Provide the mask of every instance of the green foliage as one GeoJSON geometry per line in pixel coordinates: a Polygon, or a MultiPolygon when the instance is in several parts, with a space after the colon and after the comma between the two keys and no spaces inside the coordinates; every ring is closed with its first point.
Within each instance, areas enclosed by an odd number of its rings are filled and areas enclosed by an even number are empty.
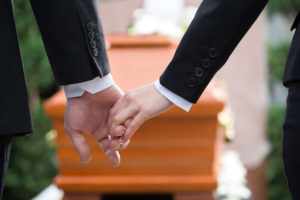
{"type": "Polygon", "coordinates": [[[50,120],[43,114],[42,104],[32,108],[33,120],[35,124],[35,133],[27,136],[14,138],[10,161],[3,198],[5,200],[26,200],[30,199],[51,184],[53,178],[56,173],[53,157],[54,153],[54,148],[49,147],[46,142],[44,133],[50,130],[50,120]]]}
{"type": "MultiPolygon", "coordinates": [[[[272,150],[270,154],[267,167],[265,173],[267,179],[269,184],[269,200],[292,200],[288,190],[283,168],[282,151],[282,126],[284,118],[285,110],[284,106],[272,106],[269,111],[268,128],[268,132],[270,141],[272,145],[272,150]]],[[[290,45],[290,40],[285,40],[277,44],[268,44],[268,58],[270,73],[270,83],[277,82],[281,82],[283,79],[286,62],[288,56],[290,45]]],[[[283,14],[287,19],[293,19],[295,15],[298,11],[300,7],[300,0],[273,0],[269,1],[268,10],[270,14],[277,13],[283,14]]]]}
{"type": "Polygon", "coordinates": [[[289,52],[290,44],[291,42],[287,40],[286,41],[282,41],[281,43],[277,45],[271,44],[268,45],[268,59],[269,67],[271,75],[277,79],[277,80],[282,81],[283,78],[286,61],[289,52]]]}
{"type": "MultiPolygon", "coordinates": [[[[291,198],[287,186],[283,169],[282,150],[282,126],[284,118],[285,108],[282,106],[271,106],[269,111],[268,126],[268,132],[270,141],[272,146],[272,150],[269,157],[267,168],[265,172],[269,185],[269,200],[291,200],[291,198]]],[[[289,50],[291,41],[285,40],[278,44],[268,44],[268,60],[271,80],[276,82],[281,82],[283,79],[284,71],[289,50]]]]}
{"type": "Polygon", "coordinates": [[[277,107],[275,106],[270,109],[269,113],[268,132],[270,141],[272,144],[272,150],[269,157],[267,168],[265,172],[266,173],[266,177],[269,183],[269,200],[291,200],[290,194],[289,194],[287,186],[283,169],[282,150],[282,126],[284,118],[285,108],[283,107],[277,107]]]}
{"type": "Polygon", "coordinates": [[[270,0],[268,5],[268,9],[270,13],[279,12],[288,15],[292,13],[296,13],[299,10],[300,6],[300,0],[270,0]]]}

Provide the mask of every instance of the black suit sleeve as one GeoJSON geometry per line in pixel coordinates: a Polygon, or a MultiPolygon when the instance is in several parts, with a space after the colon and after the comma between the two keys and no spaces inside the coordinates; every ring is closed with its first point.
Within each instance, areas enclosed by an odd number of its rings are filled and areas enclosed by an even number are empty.
{"type": "Polygon", "coordinates": [[[105,42],[100,20],[97,11],[97,0],[31,0],[31,4],[41,33],[48,57],[56,79],[59,84],[63,85],[77,83],[93,79],[97,76],[103,77],[108,74],[110,70],[106,51],[105,42]]]}
{"type": "Polygon", "coordinates": [[[225,63],[235,48],[257,18],[267,4],[268,0],[204,0],[198,10],[195,17],[180,43],[173,59],[160,78],[161,84],[178,95],[191,102],[196,103],[202,93],[214,75],[225,63]]]}

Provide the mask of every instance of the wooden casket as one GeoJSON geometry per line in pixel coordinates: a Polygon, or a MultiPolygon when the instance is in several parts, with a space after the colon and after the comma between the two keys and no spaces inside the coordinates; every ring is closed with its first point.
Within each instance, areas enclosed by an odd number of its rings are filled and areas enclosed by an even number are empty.
{"type": "MultiPolygon", "coordinates": [[[[187,113],[176,107],[144,123],[138,130],[132,139],[131,143],[125,151],[121,152],[121,165],[115,168],[110,166],[109,162],[101,151],[96,142],[87,135],[88,140],[92,148],[93,156],[89,164],[82,164],[63,128],[64,118],[65,98],[63,92],[61,91],[45,102],[45,112],[52,118],[53,126],[57,133],[55,144],[59,170],[54,183],[66,193],[64,199],[100,199],[102,194],[172,194],[175,199],[214,199],[213,192],[216,188],[219,164],[219,157],[223,139],[218,127],[217,115],[224,107],[224,96],[221,89],[213,87],[206,90],[197,104],[192,107],[191,111],[187,113]]],[[[168,37],[160,36],[143,36],[135,37],[114,35],[107,38],[109,47],[108,53],[111,66],[112,75],[115,81],[124,92],[137,87],[157,80],[174,55],[178,41],[168,37]]]]}

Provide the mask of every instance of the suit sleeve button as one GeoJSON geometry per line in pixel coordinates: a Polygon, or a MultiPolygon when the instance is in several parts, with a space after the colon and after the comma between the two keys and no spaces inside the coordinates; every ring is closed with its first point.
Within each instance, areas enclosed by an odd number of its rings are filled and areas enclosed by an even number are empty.
{"type": "Polygon", "coordinates": [[[202,64],[203,68],[208,69],[210,66],[210,60],[206,58],[202,60],[202,64]]]}
{"type": "Polygon", "coordinates": [[[90,42],[90,46],[93,48],[96,48],[96,41],[95,40],[91,40],[90,42]]]}
{"type": "Polygon", "coordinates": [[[195,69],[195,75],[200,78],[204,76],[204,70],[201,68],[199,67],[195,69]]]}
{"type": "Polygon", "coordinates": [[[88,33],[88,36],[90,40],[94,40],[95,36],[95,33],[92,31],[88,33]]]}
{"type": "Polygon", "coordinates": [[[194,88],[196,85],[197,80],[194,78],[189,78],[188,81],[188,85],[190,88],[194,88]]]}
{"type": "Polygon", "coordinates": [[[93,54],[96,58],[99,54],[98,49],[96,48],[94,48],[93,50],[93,54]]]}
{"type": "Polygon", "coordinates": [[[95,24],[92,22],[88,22],[87,27],[89,31],[92,31],[94,28],[95,24]]]}
{"type": "Polygon", "coordinates": [[[210,48],[208,52],[208,53],[211,58],[215,58],[217,55],[217,50],[214,48],[210,48]]]}

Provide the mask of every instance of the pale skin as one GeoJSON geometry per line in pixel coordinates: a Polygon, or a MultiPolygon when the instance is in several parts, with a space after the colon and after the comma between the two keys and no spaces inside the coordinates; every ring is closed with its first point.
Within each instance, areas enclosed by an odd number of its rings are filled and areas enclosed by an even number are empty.
{"type": "Polygon", "coordinates": [[[131,90],[125,94],[122,98],[119,99],[110,111],[109,120],[110,128],[110,134],[113,139],[111,142],[111,148],[114,150],[120,150],[126,148],[130,139],[134,134],[139,127],[147,120],[171,108],[174,104],[158,92],[153,83],[136,89],[131,90]],[[126,128],[124,133],[125,126],[126,128]]]}
{"type": "MultiPolygon", "coordinates": [[[[112,150],[110,143],[109,135],[109,131],[108,120],[109,112],[112,107],[122,95],[120,91],[115,87],[113,86],[96,94],[92,94],[85,92],[81,97],[71,98],[67,99],[65,114],[65,125],[64,123],[65,130],[68,134],[72,142],[74,147],[79,155],[82,162],[88,162],[91,157],[91,149],[85,138],[84,133],[90,134],[98,143],[100,147],[103,151],[107,157],[112,166],[118,166],[120,163],[120,156],[118,151],[112,150]]],[[[124,126],[120,126],[114,130],[120,133],[124,133],[125,130],[124,126]]],[[[126,147],[124,144],[124,148],[126,147]]]]}
{"type": "Polygon", "coordinates": [[[158,92],[153,83],[130,91],[122,97],[121,92],[114,86],[95,94],[91,94],[86,92],[80,97],[67,99],[65,114],[65,130],[70,138],[82,162],[88,162],[91,157],[91,149],[85,138],[84,133],[90,134],[97,142],[107,157],[112,166],[118,166],[120,163],[120,156],[118,151],[124,149],[128,146],[130,139],[138,128],[145,121],[165,111],[174,105],[158,92]]]}

